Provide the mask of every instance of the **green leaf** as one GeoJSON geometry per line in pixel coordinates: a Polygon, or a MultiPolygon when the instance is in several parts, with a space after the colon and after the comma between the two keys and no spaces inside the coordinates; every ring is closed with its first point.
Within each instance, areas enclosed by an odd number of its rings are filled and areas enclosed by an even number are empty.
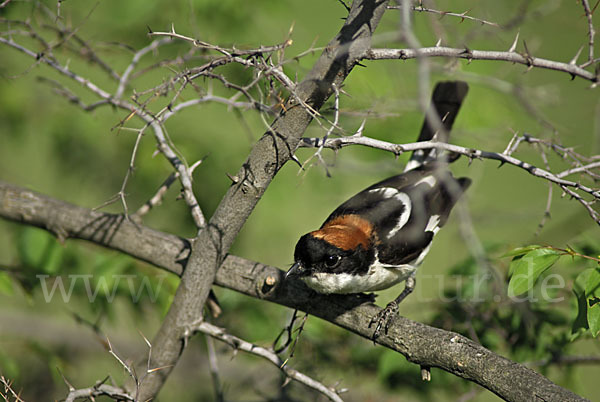
{"type": "Polygon", "coordinates": [[[511,257],[515,257],[524,255],[530,252],[531,251],[542,248],[542,246],[538,245],[531,245],[523,247],[519,247],[507,252],[504,254],[500,256],[500,258],[511,257]]]}
{"type": "Polygon", "coordinates": [[[12,280],[9,274],[5,272],[0,272],[0,294],[11,295],[13,294],[13,287],[12,280]]]}
{"type": "Polygon", "coordinates": [[[591,269],[586,283],[585,292],[587,307],[587,319],[592,336],[596,337],[600,332],[600,268],[591,269]]]}
{"type": "Polygon", "coordinates": [[[508,295],[511,297],[517,296],[527,291],[533,287],[539,276],[554,264],[560,257],[560,252],[558,251],[546,248],[539,248],[529,252],[519,259],[512,262],[510,271],[512,272],[508,288],[508,295]]]}

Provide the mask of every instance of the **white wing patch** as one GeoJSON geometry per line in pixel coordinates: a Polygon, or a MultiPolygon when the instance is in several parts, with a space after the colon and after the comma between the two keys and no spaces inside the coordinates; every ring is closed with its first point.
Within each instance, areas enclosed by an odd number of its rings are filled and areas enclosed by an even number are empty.
{"type": "Polygon", "coordinates": [[[413,155],[414,155],[412,159],[408,161],[405,167],[404,172],[415,169],[421,166],[423,163],[422,158],[423,160],[423,154],[424,154],[423,150],[416,150],[418,151],[414,151],[413,155]]]}
{"type": "Polygon", "coordinates": [[[389,187],[385,187],[377,189],[371,190],[368,192],[375,193],[380,193],[385,199],[393,198],[400,202],[404,205],[404,209],[399,217],[397,222],[394,228],[388,233],[387,237],[388,239],[392,237],[408,222],[412,209],[412,205],[411,201],[409,197],[406,193],[398,191],[397,189],[389,187]]]}
{"type": "Polygon", "coordinates": [[[428,185],[433,188],[437,181],[435,177],[431,175],[429,175],[416,182],[415,185],[420,185],[418,184],[424,183],[428,185]]]}
{"type": "Polygon", "coordinates": [[[440,221],[440,216],[438,215],[432,215],[429,220],[425,229],[425,231],[430,231],[434,233],[434,235],[439,231],[440,227],[439,225],[440,221]]]}

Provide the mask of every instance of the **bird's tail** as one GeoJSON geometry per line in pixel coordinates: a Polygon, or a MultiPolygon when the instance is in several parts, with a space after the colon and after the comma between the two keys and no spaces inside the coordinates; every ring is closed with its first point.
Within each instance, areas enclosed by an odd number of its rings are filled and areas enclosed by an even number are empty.
{"type": "MultiPolygon", "coordinates": [[[[468,86],[466,82],[460,81],[444,81],[438,83],[433,91],[431,103],[423,124],[418,140],[419,142],[426,141],[431,141],[448,142],[448,138],[455,119],[468,92],[468,86]]],[[[405,168],[405,172],[411,170],[423,165],[440,159],[440,152],[436,149],[415,150],[405,168]]],[[[444,153],[443,157],[447,162],[451,162],[459,157],[454,154],[444,153]]]]}

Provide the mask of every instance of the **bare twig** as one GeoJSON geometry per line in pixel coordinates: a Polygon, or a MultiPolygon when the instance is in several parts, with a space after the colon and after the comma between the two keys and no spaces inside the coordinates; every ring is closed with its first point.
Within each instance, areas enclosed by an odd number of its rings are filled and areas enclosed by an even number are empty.
{"type": "MultiPolygon", "coordinates": [[[[153,207],[160,205],[165,194],[169,188],[179,176],[179,172],[172,172],[165,180],[158,189],[154,195],[135,212],[132,216],[139,219],[149,212],[153,207]]],[[[191,176],[195,169],[203,162],[204,158],[198,161],[189,168],[191,176]]]]}
{"type": "Polygon", "coordinates": [[[95,397],[105,396],[118,401],[135,401],[135,399],[124,390],[120,388],[101,383],[88,388],[70,390],[64,402],[72,402],[78,399],[82,399],[84,398],[94,400],[95,397]]]}
{"type": "Polygon", "coordinates": [[[2,375],[0,375],[0,383],[4,389],[4,392],[0,391],[0,396],[7,402],[21,402],[26,402],[20,397],[20,393],[15,392],[12,387],[12,382],[6,378],[2,375]]]}
{"type": "Polygon", "coordinates": [[[115,93],[115,98],[119,99],[122,97],[132,72],[143,56],[148,53],[154,51],[159,47],[171,41],[167,39],[163,39],[154,41],[147,46],[141,49],[135,53],[130,63],[122,75],[119,80],[119,84],[115,93]]]}
{"type": "Polygon", "coordinates": [[[224,397],[220,379],[218,363],[215,347],[214,340],[212,337],[206,337],[206,340],[208,356],[209,369],[213,383],[213,386],[215,394],[215,401],[220,402],[224,401],[224,397]]]}
{"type": "Polygon", "coordinates": [[[170,32],[149,32],[148,36],[161,36],[186,41],[191,43],[196,47],[210,50],[214,50],[228,57],[236,56],[261,55],[267,53],[272,53],[284,49],[293,43],[292,39],[288,39],[282,43],[270,46],[261,46],[255,49],[248,49],[226,48],[215,45],[196,39],[180,34],[176,33],[173,24],[170,32]]]}
{"type": "MultiPolygon", "coordinates": [[[[162,127],[151,114],[127,102],[117,99],[110,94],[91,82],[90,80],[79,75],[52,59],[44,55],[39,55],[15,42],[11,39],[6,39],[0,36],[0,42],[20,51],[35,59],[48,65],[64,75],[72,79],[101,98],[107,103],[130,112],[125,121],[134,116],[139,116],[146,124],[145,128],[139,129],[141,133],[147,127],[151,127],[154,133],[155,138],[158,144],[158,148],[165,157],[173,166],[178,173],[183,189],[184,198],[190,209],[193,218],[198,228],[204,227],[206,222],[192,188],[192,180],[186,166],[177,155],[171,146],[162,127]]],[[[118,195],[118,199],[124,200],[121,191],[118,195]]]]}
{"type": "MultiPolygon", "coordinates": [[[[462,13],[456,13],[447,11],[443,11],[429,8],[425,7],[421,4],[420,5],[411,7],[413,11],[431,13],[436,14],[441,16],[440,18],[447,16],[455,17],[460,18],[462,23],[465,20],[469,20],[477,22],[483,25],[487,25],[499,28],[501,26],[497,23],[474,17],[467,15],[472,10],[468,10],[462,13]]],[[[401,9],[403,6],[388,6],[388,9],[401,9]]]]}
{"type": "MultiPolygon", "coordinates": [[[[553,190],[553,185],[549,181],[548,186],[548,193],[545,211],[539,223],[536,231],[535,236],[538,236],[545,225],[547,220],[551,217],[551,210],[553,190]]],[[[551,169],[546,153],[543,147],[539,146],[539,151],[545,166],[546,170],[550,171],[551,169]]]]}
{"type": "Polygon", "coordinates": [[[588,25],[588,58],[587,62],[583,63],[580,67],[584,68],[594,63],[594,42],[595,32],[594,28],[592,14],[593,16],[593,11],[590,7],[589,0],[581,0],[582,5],[584,9],[585,15],[587,19],[588,25]]]}
{"type": "Polygon", "coordinates": [[[263,358],[272,363],[281,370],[289,377],[317,391],[330,399],[331,401],[342,402],[336,390],[330,388],[298,371],[291,368],[271,349],[264,348],[248,342],[242,339],[229,334],[223,329],[206,322],[201,322],[192,330],[206,334],[227,344],[236,350],[240,350],[263,358]]]}
{"type": "MultiPolygon", "coordinates": [[[[339,121],[339,105],[340,91],[334,83],[333,88],[335,93],[334,106],[334,120],[330,127],[326,133],[323,138],[323,143],[327,140],[337,126],[339,121]]],[[[302,170],[312,159],[316,157],[325,169],[327,177],[331,176],[327,167],[327,164],[323,158],[322,153],[323,148],[321,145],[314,154],[310,158],[305,161],[301,167],[302,170]]]]}
{"type": "Polygon", "coordinates": [[[417,58],[419,55],[423,57],[445,57],[466,59],[470,61],[475,60],[487,60],[504,61],[521,64],[526,66],[560,71],[592,82],[592,87],[596,86],[599,79],[596,73],[590,72],[574,64],[555,61],[531,56],[525,53],[522,54],[515,51],[493,51],[473,50],[466,48],[455,48],[436,46],[416,49],[371,49],[367,51],[363,59],[369,60],[398,59],[404,60],[417,58]]]}

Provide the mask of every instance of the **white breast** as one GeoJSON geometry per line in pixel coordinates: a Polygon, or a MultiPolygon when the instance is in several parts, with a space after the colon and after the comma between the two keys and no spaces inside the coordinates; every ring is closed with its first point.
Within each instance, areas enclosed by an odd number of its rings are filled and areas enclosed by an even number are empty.
{"type": "Polygon", "coordinates": [[[377,260],[366,275],[352,275],[344,273],[337,274],[327,273],[314,273],[312,276],[301,278],[307,285],[319,293],[328,294],[346,294],[376,291],[385,289],[407,279],[417,268],[416,266],[406,265],[393,266],[379,263],[377,260]]]}

